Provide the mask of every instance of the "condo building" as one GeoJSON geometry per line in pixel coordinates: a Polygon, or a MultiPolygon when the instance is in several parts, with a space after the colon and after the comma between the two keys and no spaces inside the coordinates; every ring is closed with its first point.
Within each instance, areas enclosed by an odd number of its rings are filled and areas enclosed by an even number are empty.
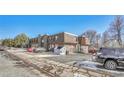
{"type": "Polygon", "coordinates": [[[63,32],[59,33],[51,35],[39,35],[38,37],[30,39],[30,47],[43,47],[48,51],[56,47],[61,46],[66,47],[66,49],[69,53],[80,52],[88,53],[88,50],[89,42],[88,38],[79,36],[71,33],[66,32],[63,32]]]}

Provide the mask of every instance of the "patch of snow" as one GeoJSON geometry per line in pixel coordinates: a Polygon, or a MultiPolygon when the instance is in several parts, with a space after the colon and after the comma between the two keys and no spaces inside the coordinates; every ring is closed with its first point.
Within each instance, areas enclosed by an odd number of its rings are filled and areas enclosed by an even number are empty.
{"type": "Polygon", "coordinates": [[[98,67],[97,66],[98,64],[94,62],[90,61],[82,61],[74,63],[74,66],[80,67],[84,67],[88,68],[97,69],[98,67]]]}
{"type": "Polygon", "coordinates": [[[116,70],[109,70],[102,68],[101,68],[97,66],[101,64],[91,61],[79,61],[81,62],[76,62],[75,61],[74,66],[82,68],[80,67],[85,68],[87,68],[100,71],[105,71],[113,74],[114,75],[124,74],[124,71],[123,73],[124,69],[124,68],[120,68],[123,70],[122,71],[116,70]]]}
{"type": "Polygon", "coordinates": [[[60,55],[33,55],[36,57],[55,57],[60,55]]]}
{"type": "Polygon", "coordinates": [[[66,34],[72,35],[73,36],[77,36],[75,37],[79,36],[68,32],[63,32],[66,34]]]}

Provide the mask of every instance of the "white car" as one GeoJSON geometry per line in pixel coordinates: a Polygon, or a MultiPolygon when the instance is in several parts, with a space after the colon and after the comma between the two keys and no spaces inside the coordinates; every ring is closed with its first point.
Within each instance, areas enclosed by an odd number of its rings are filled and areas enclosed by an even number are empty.
{"type": "Polygon", "coordinates": [[[33,51],[33,52],[38,53],[45,52],[47,50],[44,48],[35,48],[33,51]]]}
{"type": "Polygon", "coordinates": [[[66,55],[66,48],[62,46],[59,46],[54,48],[54,53],[58,55],[66,55]]]}

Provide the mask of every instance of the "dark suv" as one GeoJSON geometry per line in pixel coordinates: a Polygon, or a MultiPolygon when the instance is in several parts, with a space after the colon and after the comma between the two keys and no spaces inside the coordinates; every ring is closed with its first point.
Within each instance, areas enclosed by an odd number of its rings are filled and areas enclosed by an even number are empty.
{"type": "Polygon", "coordinates": [[[113,70],[117,68],[117,66],[124,66],[124,48],[100,48],[100,49],[96,55],[96,58],[95,58],[97,62],[102,63],[106,69],[108,69],[113,70]]]}

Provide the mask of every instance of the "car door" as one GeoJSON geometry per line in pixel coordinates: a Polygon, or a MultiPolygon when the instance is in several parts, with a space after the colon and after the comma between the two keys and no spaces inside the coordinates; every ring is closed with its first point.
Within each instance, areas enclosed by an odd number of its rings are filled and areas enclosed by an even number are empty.
{"type": "Polygon", "coordinates": [[[124,49],[119,49],[118,52],[119,60],[124,61],[124,49]]]}

